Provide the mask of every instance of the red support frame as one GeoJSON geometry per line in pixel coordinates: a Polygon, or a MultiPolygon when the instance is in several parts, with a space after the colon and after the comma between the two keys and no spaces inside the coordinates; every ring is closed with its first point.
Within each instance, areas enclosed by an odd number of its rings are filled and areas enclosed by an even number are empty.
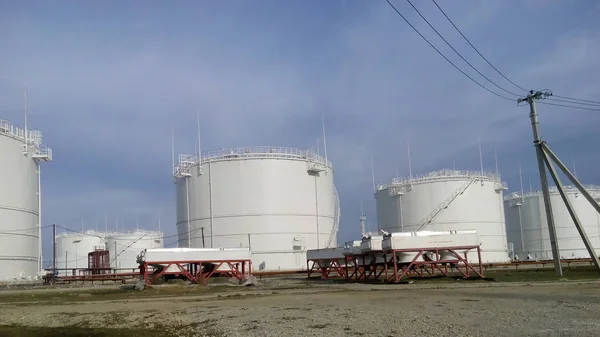
{"type": "Polygon", "coordinates": [[[471,272],[482,278],[484,277],[484,268],[481,259],[481,248],[478,246],[461,246],[457,247],[444,247],[409,249],[395,249],[384,252],[385,276],[386,282],[397,283],[401,281],[406,276],[410,277],[416,274],[421,277],[425,277],[426,273],[431,276],[435,276],[438,272],[443,275],[448,276],[451,271],[455,268],[463,277],[467,278],[471,276],[471,272]],[[414,257],[410,263],[399,263],[397,260],[397,253],[416,253],[414,257]],[[467,252],[476,249],[478,257],[478,265],[475,267],[468,261],[467,252]],[[441,251],[452,253],[453,258],[441,260],[441,251]],[[426,253],[434,253],[433,258],[421,258],[427,256],[426,253]],[[457,251],[459,250],[466,250],[463,257],[457,251]]]}
{"type": "Polygon", "coordinates": [[[251,273],[251,260],[216,260],[172,261],[158,261],[146,262],[140,266],[140,272],[144,279],[147,285],[152,285],[160,276],[167,275],[183,276],[192,282],[204,285],[208,284],[208,279],[216,273],[229,278],[236,278],[241,282],[247,280],[251,273]],[[211,267],[207,270],[203,270],[210,265],[211,267]],[[151,273],[149,269],[154,269],[151,273]]]}
{"type": "Polygon", "coordinates": [[[363,254],[358,254],[350,256],[346,259],[347,263],[346,268],[346,281],[351,282],[349,281],[360,282],[358,281],[376,280],[380,278],[382,274],[384,274],[386,268],[384,262],[378,262],[378,258],[383,258],[383,251],[371,251],[363,254]],[[352,264],[348,263],[350,260],[352,264]]]}
{"type": "Polygon", "coordinates": [[[314,274],[320,274],[322,279],[327,279],[331,276],[335,276],[345,278],[347,274],[347,258],[333,258],[329,259],[321,259],[307,260],[307,277],[310,278],[314,274]],[[343,266],[341,262],[345,263],[343,266]]]}

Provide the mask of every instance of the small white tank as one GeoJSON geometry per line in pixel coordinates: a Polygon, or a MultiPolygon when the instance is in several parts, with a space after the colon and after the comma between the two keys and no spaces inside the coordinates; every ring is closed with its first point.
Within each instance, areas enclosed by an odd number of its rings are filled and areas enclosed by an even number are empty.
{"type": "MultiPolygon", "coordinates": [[[[541,191],[523,193],[515,192],[507,196],[504,201],[505,207],[508,241],[513,244],[515,253],[522,261],[529,256],[533,259],[552,259],[553,257],[548,228],[543,195],[541,191]]],[[[556,187],[550,187],[550,197],[561,258],[566,259],[590,258],[589,254],[570,216],[556,187]]],[[[579,192],[574,186],[565,186],[567,197],[575,209],[578,217],[583,226],[587,236],[598,253],[600,253],[600,215],[579,192]]],[[[586,190],[596,198],[600,199],[600,186],[586,186],[586,190]]]]}
{"type": "Polygon", "coordinates": [[[111,268],[118,269],[118,272],[131,272],[138,268],[137,257],[143,249],[159,248],[163,248],[163,232],[136,230],[135,231],[126,233],[108,233],[106,236],[106,248],[110,253],[111,268]]]}
{"type": "MultiPolygon", "coordinates": [[[[88,268],[88,254],[96,249],[104,249],[105,245],[104,233],[89,230],[83,233],[61,233],[56,236],[56,269],[69,269],[88,268]]],[[[59,270],[59,275],[65,275],[65,270],[59,270]]],[[[72,274],[72,272],[67,274],[72,274]]]]}

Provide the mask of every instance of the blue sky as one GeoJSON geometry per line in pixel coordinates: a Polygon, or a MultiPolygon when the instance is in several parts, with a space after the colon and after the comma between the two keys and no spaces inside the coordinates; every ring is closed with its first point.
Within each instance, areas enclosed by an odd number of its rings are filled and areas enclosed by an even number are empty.
{"type": "MultiPolygon", "coordinates": [[[[175,233],[175,190],[171,180],[170,129],[175,126],[177,153],[194,152],[196,109],[200,109],[204,150],[240,145],[313,146],[321,132],[320,117],[325,116],[328,138],[328,151],[335,168],[335,180],[340,193],[342,213],[339,243],[359,235],[359,203],[362,198],[371,227],[376,227],[369,157],[373,157],[378,182],[392,177],[399,166],[400,175],[408,175],[405,139],[410,138],[414,174],[452,166],[453,159],[459,169],[479,169],[477,140],[481,137],[485,169],[494,170],[494,147],[498,152],[499,168],[511,191],[518,189],[518,164],[522,163],[526,182],[530,176],[535,189],[539,184],[527,108],[494,97],[465,78],[442,59],[403,22],[384,1],[229,1],[127,2],[32,1],[0,3],[0,117],[22,125],[22,93],[25,83],[29,89],[32,127],[43,130],[45,142],[54,149],[54,161],[43,168],[44,225],[55,223],[74,228],[87,228],[104,227],[104,213],[114,229],[116,216],[129,229],[136,227],[136,217],[145,228],[157,229],[158,212],[162,213],[162,228],[167,235],[175,233]]],[[[440,0],[440,5],[487,58],[507,76],[523,86],[535,89],[550,88],[555,94],[600,100],[600,22],[598,1],[500,1],[463,2],[440,0]]],[[[597,131],[600,126],[600,112],[589,112],[539,105],[543,138],[570,164],[575,157],[578,175],[586,183],[600,183],[597,131]]],[[[430,1],[415,1],[415,5],[477,68],[509,90],[517,90],[498,76],[475,54],[430,1]]],[[[394,0],[395,6],[456,63],[479,80],[434,34],[404,0],[394,0]]],[[[45,232],[48,244],[51,233],[45,232]]]]}

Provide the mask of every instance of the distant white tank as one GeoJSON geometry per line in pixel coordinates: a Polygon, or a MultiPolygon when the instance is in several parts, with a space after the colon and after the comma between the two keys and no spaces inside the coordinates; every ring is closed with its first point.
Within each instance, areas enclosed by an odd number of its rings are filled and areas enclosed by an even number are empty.
{"type": "Polygon", "coordinates": [[[312,249],[336,247],[339,218],[339,199],[335,188],[332,165],[325,158],[310,150],[274,147],[245,147],[204,153],[199,161],[197,156],[180,156],[175,172],[177,196],[177,229],[179,236],[179,247],[187,247],[190,241],[192,248],[230,248],[251,247],[253,271],[281,271],[306,269],[306,250],[312,249]]]}
{"type": "Polygon", "coordinates": [[[41,257],[41,200],[40,163],[52,160],[52,150],[42,144],[41,132],[18,128],[4,120],[0,120],[0,281],[32,279],[37,277],[38,272],[42,270],[41,257]]]}
{"type": "MultiPolygon", "coordinates": [[[[481,242],[482,255],[482,263],[505,262],[510,260],[508,253],[504,217],[503,192],[505,185],[497,174],[452,170],[440,170],[425,175],[408,178],[395,178],[378,186],[375,194],[377,210],[378,228],[390,232],[442,231],[467,230],[476,230],[481,242]]],[[[470,262],[478,262],[477,252],[469,252],[470,262]]]]}
{"type": "Polygon", "coordinates": [[[125,233],[107,233],[106,238],[106,249],[109,251],[111,268],[118,269],[118,272],[130,272],[138,268],[137,257],[143,249],[159,248],[163,248],[163,233],[154,231],[134,230],[136,231],[125,233]]]}
{"type": "Polygon", "coordinates": [[[97,249],[105,249],[105,242],[104,233],[89,230],[83,233],[61,233],[56,236],[56,268],[59,269],[58,274],[61,275],[72,275],[72,271],[59,270],[62,269],[69,269],[88,268],[88,253],[89,253],[97,249]]]}
{"type": "MultiPolygon", "coordinates": [[[[505,207],[508,242],[512,243],[516,254],[521,260],[525,260],[529,256],[533,259],[552,259],[553,257],[549,236],[543,196],[541,191],[522,193],[516,192],[505,197],[505,207]]],[[[556,187],[550,187],[550,197],[561,258],[567,259],[590,258],[589,254],[568,212],[556,187]]],[[[597,252],[600,253],[600,216],[596,211],[574,186],[566,186],[566,194],[574,208],[582,224],[587,235],[597,252]]],[[[586,188],[596,199],[600,199],[600,188],[596,186],[586,186],[586,188]]]]}

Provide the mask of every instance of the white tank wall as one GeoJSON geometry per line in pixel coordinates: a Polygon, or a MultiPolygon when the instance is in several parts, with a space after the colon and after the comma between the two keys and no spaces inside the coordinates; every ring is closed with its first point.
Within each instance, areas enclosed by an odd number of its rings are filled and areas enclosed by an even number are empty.
{"type": "MultiPolygon", "coordinates": [[[[476,230],[481,242],[482,256],[482,263],[503,262],[509,261],[504,215],[503,194],[504,185],[492,174],[472,172],[449,170],[443,170],[410,179],[403,179],[397,178],[387,183],[380,185],[376,194],[378,228],[390,232],[409,232],[418,230],[418,224],[457,191],[471,180],[477,180],[434,218],[432,222],[425,226],[420,230],[435,231],[460,230],[476,230]],[[399,190],[404,195],[396,195],[399,190]]],[[[478,261],[477,252],[469,253],[469,260],[474,262],[478,261]]]]}
{"type": "MultiPolygon", "coordinates": [[[[506,198],[505,202],[508,242],[513,243],[515,252],[521,259],[526,259],[528,254],[535,259],[552,259],[553,257],[550,241],[543,197],[542,192],[524,193],[523,197],[518,193],[512,194],[506,198]],[[523,230],[523,240],[521,240],[521,223],[523,230]],[[518,219],[520,210],[521,220],[518,219]]],[[[589,254],[557,190],[552,187],[550,196],[561,258],[569,259],[578,258],[590,258],[589,254]]],[[[600,216],[584,197],[572,187],[568,186],[567,195],[576,212],[579,219],[583,225],[586,233],[596,251],[600,254],[600,216]]],[[[600,190],[596,187],[591,187],[588,191],[600,196],[600,190]]]]}
{"type": "MultiPolygon", "coordinates": [[[[105,244],[104,233],[89,230],[84,233],[62,233],[56,236],[56,269],[65,269],[88,268],[88,254],[96,249],[105,249],[105,244]]],[[[60,270],[58,275],[72,274],[72,272],[60,270]]]]}
{"type": "MultiPolygon", "coordinates": [[[[106,235],[106,248],[109,252],[110,256],[110,266],[114,269],[129,269],[133,270],[139,268],[137,261],[137,257],[142,250],[152,248],[163,248],[163,234],[159,232],[137,230],[129,233],[110,233],[106,235]]],[[[119,270],[122,272],[127,272],[127,270],[119,270]]]]}
{"type": "Polygon", "coordinates": [[[34,278],[41,269],[40,260],[40,246],[41,242],[39,238],[40,210],[39,195],[38,158],[41,135],[40,131],[29,131],[27,151],[24,155],[24,130],[15,127],[6,121],[0,120],[0,281],[8,280],[34,278]]]}
{"type": "Polygon", "coordinates": [[[190,178],[180,177],[176,179],[177,199],[177,226],[180,247],[187,247],[188,241],[186,185],[189,181],[190,226],[192,230],[191,241],[194,248],[202,247],[202,226],[204,230],[205,247],[220,247],[227,248],[250,247],[253,254],[253,271],[301,270],[306,268],[306,250],[337,246],[336,210],[338,206],[331,167],[319,166],[325,170],[316,175],[306,170],[313,165],[303,158],[301,150],[276,148],[273,153],[263,153],[265,148],[249,148],[236,151],[247,157],[225,158],[219,155],[203,154],[202,176],[198,174],[198,165],[192,166],[190,178]],[[212,233],[211,228],[211,205],[212,209],[212,233]]]}

